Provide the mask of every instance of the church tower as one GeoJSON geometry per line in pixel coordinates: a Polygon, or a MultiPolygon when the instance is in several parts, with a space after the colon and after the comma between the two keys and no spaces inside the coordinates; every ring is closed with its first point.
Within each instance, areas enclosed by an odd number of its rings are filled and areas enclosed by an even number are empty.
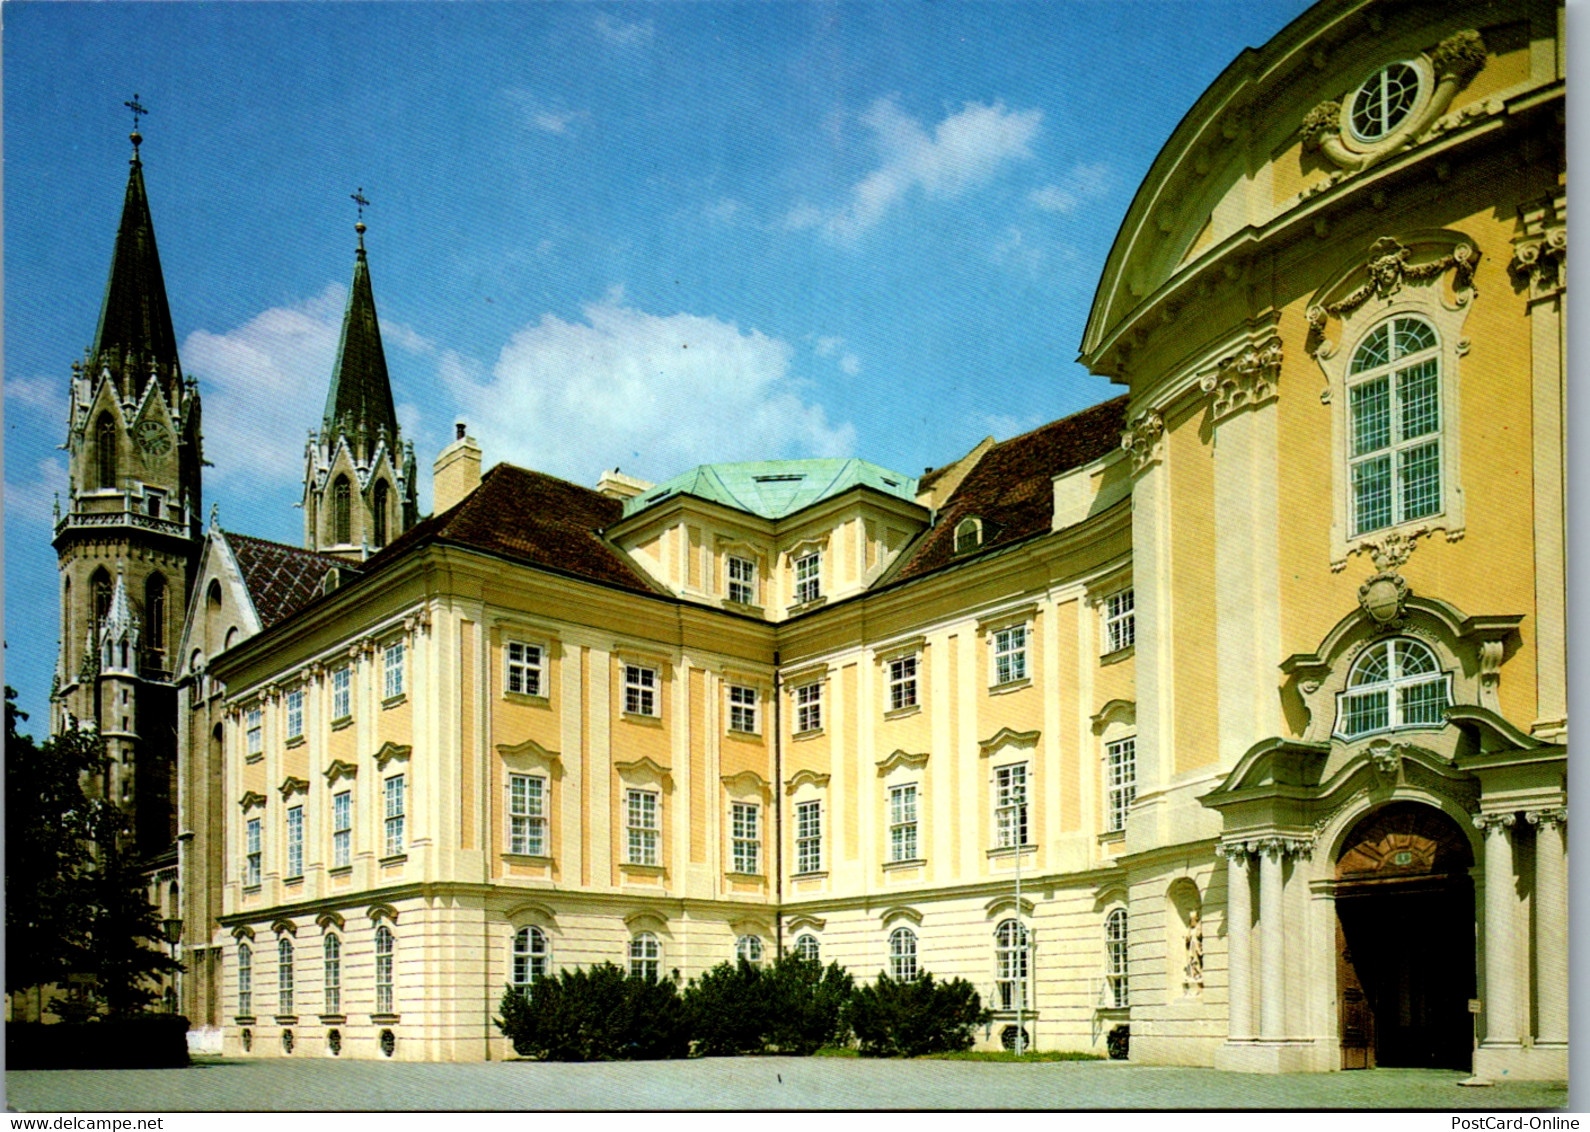
{"type": "Polygon", "coordinates": [[[64,513],[58,509],[53,536],[61,579],[61,634],[51,730],[60,730],[72,720],[95,727],[105,739],[109,769],[105,787],[131,816],[138,852],[149,860],[170,851],[175,844],[176,648],[201,535],[201,469],[200,400],[196,384],[182,375],[141,166],[137,117],[146,111],[134,96],[131,168],[95,339],[84,358],[72,364],[67,437],[69,488],[64,513]]]}
{"type": "Polygon", "coordinates": [[[388,544],[418,520],[416,467],[412,444],[404,444],[397,421],[373,295],[364,240],[363,208],[368,204],[361,192],[352,196],[359,206],[358,237],[354,273],[320,433],[311,432],[306,447],[306,467],[304,481],[305,547],[359,561],[388,544]]]}

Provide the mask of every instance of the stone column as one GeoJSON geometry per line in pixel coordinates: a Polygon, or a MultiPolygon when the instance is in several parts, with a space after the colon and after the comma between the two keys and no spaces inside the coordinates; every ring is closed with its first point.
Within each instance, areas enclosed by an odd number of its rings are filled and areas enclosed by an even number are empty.
{"type": "Polygon", "coordinates": [[[1281,838],[1267,838],[1260,846],[1259,868],[1260,962],[1260,1039],[1275,1040],[1285,1036],[1284,985],[1283,864],[1286,846],[1281,838]]]}
{"type": "Polygon", "coordinates": [[[1535,875],[1535,917],[1534,930],[1537,966],[1536,975],[1537,1045],[1566,1045],[1568,1038],[1568,989],[1569,985],[1568,908],[1565,845],[1566,809],[1527,812],[1526,819],[1537,828],[1535,875]]]}
{"type": "Polygon", "coordinates": [[[1514,914],[1515,904],[1512,830],[1515,820],[1513,813],[1481,813],[1474,816],[1475,826],[1484,832],[1485,934],[1485,1038],[1481,1046],[1488,1048],[1518,1048],[1520,1041],[1514,914]]]}
{"type": "Polygon", "coordinates": [[[1228,992],[1229,1004],[1228,1041],[1250,1040],[1253,1035],[1252,988],[1252,953],[1251,944],[1252,916],[1251,895],[1247,865],[1248,847],[1242,841],[1222,844],[1218,850],[1228,863],[1226,925],[1228,957],[1228,992]]]}

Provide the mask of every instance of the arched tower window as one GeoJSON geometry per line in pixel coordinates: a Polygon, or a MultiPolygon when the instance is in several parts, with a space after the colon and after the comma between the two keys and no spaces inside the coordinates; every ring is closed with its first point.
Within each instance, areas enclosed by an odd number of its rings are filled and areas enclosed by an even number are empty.
{"type": "Polygon", "coordinates": [[[167,603],[168,586],[162,574],[156,573],[147,578],[145,589],[145,630],[144,637],[149,651],[159,666],[164,667],[167,603]]]}
{"type": "Polygon", "coordinates": [[[113,593],[112,584],[109,574],[102,568],[95,571],[90,580],[90,589],[92,605],[92,622],[93,638],[97,647],[101,629],[109,613],[113,593]]]}
{"type": "Polygon", "coordinates": [[[1353,665],[1345,691],[1339,694],[1337,732],[1344,737],[1351,738],[1379,731],[1408,727],[1440,727],[1444,722],[1444,711],[1450,701],[1450,677],[1441,671],[1433,652],[1421,642],[1407,638],[1394,638],[1373,644],[1353,665]]]}
{"type": "Polygon", "coordinates": [[[114,488],[117,484],[117,463],[118,427],[112,414],[107,411],[101,413],[95,424],[95,486],[99,488],[114,488]]]}
{"type": "Polygon", "coordinates": [[[386,481],[382,480],[376,484],[373,495],[373,523],[374,527],[372,545],[378,548],[385,546],[388,539],[388,515],[390,490],[386,481]]]}
{"type": "Polygon", "coordinates": [[[345,545],[351,543],[351,486],[346,475],[339,475],[332,486],[332,540],[335,545],[345,545]]]}
{"type": "Polygon", "coordinates": [[[1441,446],[1440,347],[1434,327],[1417,317],[1397,317],[1378,324],[1363,340],[1353,354],[1348,377],[1350,428],[1349,460],[1353,534],[1359,534],[1438,514],[1442,511],[1441,446]]]}

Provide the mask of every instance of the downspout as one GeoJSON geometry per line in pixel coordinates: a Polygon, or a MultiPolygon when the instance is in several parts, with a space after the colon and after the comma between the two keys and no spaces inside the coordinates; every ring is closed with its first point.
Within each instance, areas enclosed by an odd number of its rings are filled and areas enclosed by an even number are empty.
{"type": "Polygon", "coordinates": [[[781,676],[781,653],[776,650],[774,656],[773,693],[773,717],[774,795],[773,799],[775,862],[775,957],[783,955],[782,934],[782,893],[783,871],[782,800],[783,796],[782,775],[781,676]]]}

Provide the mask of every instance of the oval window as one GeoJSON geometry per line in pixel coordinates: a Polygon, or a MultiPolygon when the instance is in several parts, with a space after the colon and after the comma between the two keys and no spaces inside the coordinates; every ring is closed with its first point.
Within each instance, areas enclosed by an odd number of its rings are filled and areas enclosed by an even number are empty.
{"type": "Polygon", "coordinates": [[[1354,94],[1350,102],[1349,120],[1352,136],[1360,142],[1371,143],[1384,139],[1406,120],[1417,102],[1422,80],[1417,69],[1409,63],[1397,62],[1382,68],[1363,83],[1354,94]]]}

